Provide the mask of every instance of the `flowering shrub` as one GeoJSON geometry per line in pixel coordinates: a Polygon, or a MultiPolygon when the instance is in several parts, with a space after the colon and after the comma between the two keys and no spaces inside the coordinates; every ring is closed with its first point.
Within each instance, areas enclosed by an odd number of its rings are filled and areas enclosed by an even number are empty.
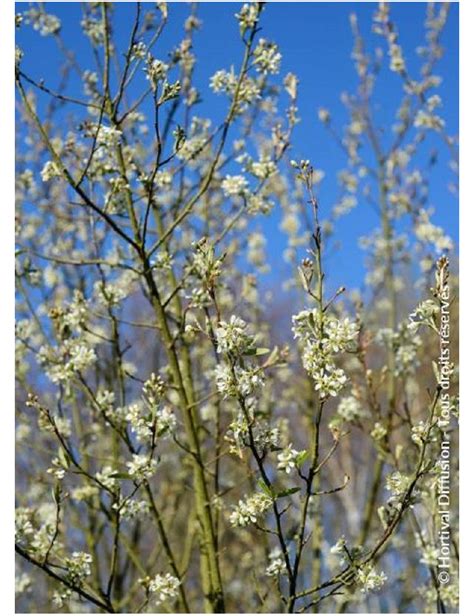
{"type": "Polygon", "coordinates": [[[456,429],[456,281],[452,239],[435,222],[426,198],[433,161],[426,163],[426,140],[447,148],[455,170],[456,139],[446,133],[435,70],[442,53],[440,38],[449,12],[446,4],[428,5],[420,76],[412,73],[386,3],[374,8],[373,31],[384,47],[371,54],[365,47],[355,15],[351,17],[358,88],[342,97],[350,118],[341,133],[328,109],[320,108],[317,117],[342,149],[348,162],[336,178],[341,194],[332,208],[318,197],[323,174],[307,159],[292,159],[293,130],[298,122],[298,78],[293,72],[281,76],[282,55],[277,43],[265,38],[264,3],[245,3],[235,16],[242,56],[212,75],[206,92],[196,88],[193,41],[201,25],[196,5],[190,5],[182,39],[165,52],[164,37],[175,7],[137,2],[127,46],[115,37],[122,8],[118,3],[84,3],[80,28],[93,51],[85,66],[68,50],[59,19],[39,3],[17,15],[16,25],[53,39],[64,56],[64,72],[80,79],[81,93],[71,94],[66,83],[56,89],[23,68],[31,49],[17,49],[15,71],[19,107],[17,171],[17,507],[16,512],[17,592],[19,611],[174,612],[439,611],[457,610],[456,429]],[[368,254],[365,290],[346,290],[344,272],[326,270],[340,219],[357,207],[363,220],[367,204],[373,206],[379,224],[359,241],[368,254]],[[292,304],[266,289],[260,277],[269,269],[265,224],[267,215],[280,216],[289,278],[282,283],[292,304]],[[391,135],[376,124],[374,84],[384,65],[401,86],[400,103],[391,135]],[[438,514],[438,495],[446,489],[447,476],[451,482],[448,549],[444,538],[446,520],[438,514]],[[218,117],[202,117],[199,102],[216,95],[226,110],[218,117]],[[447,548],[452,560],[446,581],[436,575],[447,548]],[[446,441],[451,443],[449,463],[440,451],[446,441]]]}

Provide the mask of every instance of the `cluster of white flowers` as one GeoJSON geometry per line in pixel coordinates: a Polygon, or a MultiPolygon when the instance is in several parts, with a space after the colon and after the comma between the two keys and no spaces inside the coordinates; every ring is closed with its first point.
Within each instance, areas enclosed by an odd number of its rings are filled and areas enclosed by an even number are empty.
{"type": "Polygon", "coordinates": [[[53,604],[59,609],[64,607],[67,601],[71,598],[72,594],[72,590],[68,588],[62,588],[61,591],[57,590],[53,592],[52,599],[53,604]]]}
{"type": "Polygon", "coordinates": [[[91,131],[91,136],[96,136],[97,144],[109,148],[113,147],[119,143],[122,136],[122,132],[118,129],[114,127],[108,126],[101,124],[97,131],[97,126],[94,126],[91,131]]]}
{"type": "Polygon", "coordinates": [[[156,432],[158,436],[168,435],[174,431],[176,427],[177,423],[176,415],[172,409],[168,406],[164,406],[156,412],[155,419],[156,432]]]}
{"type": "Polygon", "coordinates": [[[82,585],[85,578],[91,574],[91,569],[92,557],[90,554],[80,551],[76,551],[69,557],[65,559],[65,565],[67,569],[67,576],[70,582],[78,586],[82,585]]]}
{"type": "Polygon", "coordinates": [[[152,477],[156,471],[157,466],[158,464],[156,460],[145,455],[135,454],[133,456],[133,460],[127,462],[128,472],[133,479],[137,481],[143,481],[152,477]]]}
{"type": "Polygon", "coordinates": [[[237,111],[242,112],[252,103],[261,98],[261,85],[257,80],[250,76],[246,75],[241,79],[240,84],[237,76],[232,68],[229,72],[223,69],[217,71],[210,79],[210,87],[213,92],[218,93],[224,93],[230,98],[234,98],[238,87],[237,104],[237,111]]]}
{"type": "Polygon", "coordinates": [[[264,214],[269,214],[272,209],[274,204],[270,201],[260,195],[248,194],[250,195],[246,195],[247,201],[247,209],[248,213],[253,215],[261,213],[264,214]]]}
{"type": "Polygon", "coordinates": [[[272,499],[265,494],[260,492],[252,495],[244,500],[239,500],[238,505],[234,506],[234,509],[229,517],[230,523],[233,527],[241,526],[242,527],[249,525],[251,523],[256,523],[259,517],[263,515],[272,505],[272,499]]]}
{"type": "Polygon", "coordinates": [[[66,463],[58,457],[54,457],[51,462],[52,466],[48,468],[46,472],[52,476],[59,481],[63,479],[66,473],[67,467],[66,463]]]}
{"type": "Polygon", "coordinates": [[[40,412],[38,416],[38,426],[42,431],[52,433],[56,431],[65,438],[69,438],[72,433],[72,424],[69,418],[60,416],[57,414],[51,415],[48,413],[40,412]]]}
{"type": "Polygon", "coordinates": [[[31,520],[32,518],[32,513],[31,509],[24,507],[18,507],[15,511],[15,542],[21,542],[27,540],[32,536],[34,532],[34,528],[31,520]]]}
{"type": "Polygon", "coordinates": [[[80,343],[73,345],[70,349],[70,365],[74,371],[79,371],[84,370],[95,362],[97,358],[94,350],[84,344],[80,343]]]}
{"type": "Polygon", "coordinates": [[[112,508],[117,510],[119,509],[122,518],[128,520],[143,518],[149,513],[150,507],[148,503],[144,500],[140,500],[126,499],[123,503],[117,502],[112,505],[112,508]]]}
{"type": "Polygon", "coordinates": [[[147,58],[145,70],[147,80],[149,80],[153,87],[156,88],[159,82],[165,80],[166,78],[169,67],[166,63],[161,60],[154,58],[150,53],[147,58]]]}
{"type": "Polygon", "coordinates": [[[105,194],[105,209],[107,213],[114,214],[122,213],[125,209],[126,205],[125,192],[131,187],[125,178],[121,176],[115,176],[108,179],[109,190],[105,194]]]}
{"type": "Polygon", "coordinates": [[[114,392],[110,390],[102,389],[97,393],[96,397],[96,401],[99,407],[103,410],[111,409],[113,406],[115,400],[115,396],[114,392]]]}
{"type": "Polygon", "coordinates": [[[401,323],[396,332],[389,328],[383,328],[377,332],[376,340],[395,351],[395,373],[397,376],[414,374],[419,365],[418,352],[422,344],[420,336],[416,335],[413,330],[413,326],[408,322],[405,321],[401,323]]]}
{"type": "Polygon", "coordinates": [[[139,42],[134,44],[132,48],[131,53],[132,58],[142,60],[146,58],[147,54],[147,46],[143,41],[139,41],[139,42]]]}
{"type": "Polygon", "coordinates": [[[84,92],[87,96],[94,97],[96,96],[98,92],[97,88],[99,80],[97,73],[88,69],[83,72],[82,79],[84,92]]]}
{"type": "Polygon", "coordinates": [[[15,596],[17,597],[21,595],[31,589],[32,585],[32,580],[30,576],[26,573],[21,573],[15,576],[15,596]]]}
{"type": "MultiPolygon", "coordinates": [[[[261,419],[253,427],[253,441],[258,453],[262,456],[268,451],[276,451],[279,447],[281,436],[281,424],[274,426],[270,425],[268,421],[261,419]]],[[[247,419],[241,414],[231,422],[224,438],[229,444],[229,452],[234,454],[241,455],[241,450],[249,444],[248,432],[249,430],[247,419]]]]}
{"type": "Polygon", "coordinates": [[[363,593],[366,593],[379,590],[383,585],[387,579],[386,574],[382,571],[378,574],[371,563],[367,563],[359,568],[358,569],[356,575],[356,583],[360,586],[363,593]]]}
{"type": "Polygon", "coordinates": [[[439,254],[453,249],[453,243],[451,238],[445,234],[442,228],[433,224],[430,219],[430,214],[427,210],[421,209],[415,227],[415,234],[420,242],[432,244],[437,253],[439,254]]]}
{"type": "Polygon", "coordinates": [[[379,422],[375,422],[373,429],[371,431],[370,436],[376,441],[381,441],[387,434],[387,428],[379,422]]]}
{"type": "Polygon", "coordinates": [[[112,467],[108,465],[103,467],[101,471],[96,472],[95,477],[101,484],[111,491],[115,491],[118,485],[118,480],[116,477],[117,471],[112,468],[112,467]]]}
{"type": "Polygon", "coordinates": [[[280,548],[275,548],[270,552],[269,557],[269,564],[266,568],[265,573],[268,577],[279,577],[285,570],[285,565],[280,548]]]}
{"type": "Polygon", "coordinates": [[[412,441],[420,447],[426,442],[429,436],[430,428],[430,424],[427,422],[420,421],[412,427],[411,433],[411,437],[412,441]]]}
{"type": "Polygon", "coordinates": [[[76,289],[73,294],[73,299],[66,307],[64,312],[61,316],[65,325],[74,330],[81,332],[86,324],[89,315],[88,306],[88,302],[82,293],[76,289]]]}
{"type": "Polygon", "coordinates": [[[239,366],[235,366],[233,371],[229,365],[219,364],[216,368],[215,372],[217,389],[222,394],[224,398],[241,396],[246,397],[251,395],[257,391],[264,383],[263,373],[259,367],[249,367],[243,368],[239,366]]]}
{"type": "Polygon", "coordinates": [[[322,397],[336,396],[347,381],[347,377],[342,369],[335,367],[335,356],[348,349],[357,336],[358,331],[356,323],[351,323],[347,317],[341,321],[325,314],[321,315],[317,309],[303,311],[293,317],[293,330],[295,338],[299,338],[304,344],[302,359],[304,367],[314,380],[316,389],[322,397]]]}
{"type": "Polygon", "coordinates": [[[444,120],[439,116],[433,113],[420,109],[417,113],[414,122],[414,126],[418,128],[422,128],[431,129],[436,131],[440,131],[444,128],[445,124],[444,120]]]}
{"type": "Polygon", "coordinates": [[[83,501],[91,499],[99,495],[99,490],[98,486],[94,485],[85,485],[87,486],[82,486],[75,488],[71,491],[71,499],[78,501],[83,501]]]}
{"type": "Polygon", "coordinates": [[[420,563],[422,563],[428,567],[434,567],[438,564],[439,550],[435,545],[429,543],[421,546],[417,536],[417,544],[421,551],[420,563]]]}
{"type": "Polygon", "coordinates": [[[151,373],[149,377],[143,386],[143,394],[148,403],[153,406],[158,404],[161,400],[164,394],[165,390],[165,384],[161,376],[154,373],[151,373]]]}
{"type": "Polygon", "coordinates": [[[207,135],[204,133],[198,134],[188,138],[184,142],[180,142],[179,147],[176,153],[177,158],[184,160],[189,162],[191,166],[193,160],[197,159],[199,154],[205,151],[205,147],[207,142],[207,135]]]}
{"type": "Polygon", "coordinates": [[[341,399],[337,408],[337,414],[343,421],[350,422],[365,418],[369,416],[368,410],[364,408],[358,398],[352,395],[341,399]]]}
{"type": "Polygon", "coordinates": [[[246,169],[253,175],[257,178],[262,180],[270,177],[276,173],[277,169],[276,163],[267,156],[261,156],[258,161],[248,160],[246,165],[246,169]]]}
{"type": "Polygon", "coordinates": [[[97,359],[94,349],[83,343],[70,340],[64,343],[58,350],[58,354],[52,347],[41,346],[39,350],[37,356],[38,363],[45,366],[45,371],[49,379],[54,383],[66,382],[72,379],[77,371],[81,371],[86,369],[92,365],[97,359]]]}
{"type": "Polygon", "coordinates": [[[53,161],[47,161],[44,165],[40,173],[43,182],[47,182],[55,178],[61,177],[62,174],[56,163],[53,161]]]}
{"type": "Polygon", "coordinates": [[[258,43],[254,51],[254,61],[257,71],[266,74],[270,73],[275,75],[279,72],[281,60],[282,57],[276,44],[261,38],[258,43]]]}
{"type": "Polygon", "coordinates": [[[305,451],[299,451],[293,448],[291,442],[284,450],[277,455],[278,464],[277,468],[289,474],[290,474],[292,470],[296,468],[301,458],[305,453],[305,451]]]}
{"type": "Polygon", "coordinates": [[[246,30],[253,28],[256,23],[257,23],[259,15],[259,7],[258,2],[253,2],[251,3],[245,3],[242,7],[239,13],[235,14],[235,16],[239,23],[242,35],[246,30]]]}
{"type": "Polygon", "coordinates": [[[171,574],[168,573],[164,575],[157,574],[153,579],[140,580],[150,594],[156,595],[156,604],[158,605],[165,602],[174,600],[178,595],[178,591],[180,584],[180,580],[171,574]]]}
{"type": "Polygon", "coordinates": [[[81,20],[81,26],[85,35],[90,39],[91,43],[95,46],[103,44],[105,36],[103,22],[101,18],[94,19],[92,16],[87,16],[81,20]]]}
{"type": "Polygon", "coordinates": [[[159,270],[171,270],[173,262],[173,256],[169,252],[165,251],[160,251],[156,253],[156,254],[152,262],[153,267],[159,270]]]}
{"type": "Polygon", "coordinates": [[[133,433],[136,434],[137,438],[140,442],[145,442],[150,439],[153,433],[153,418],[151,412],[143,407],[142,405],[136,403],[129,406],[125,419],[130,423],[130,427],[133,433]]]}
{"type": "Polygon", "coordinates": [[[117,306],[126,296],[125,291],[118,285],[114,283],[105,283],[101,280],[97,280],[94,284],[94,293],[99,303],[107,307],[117,306]]]}
{"type": "Polygon", "coordinates": [[[409,316],[408,328],[413,331],[417,331],[421,325],[426,325],[430,326],[434,325],[434,318],[439,312],[439,307],[433,300],[429,299],[420,303],[414,311],[409,316]]]}
{"type": "Polygon", "coordinates": [[[400,496],[404,494],[408,488],[411,482],[411,480],[409,476],[404,475],[397,470],[386,477],[386,489],[396,496],[400,496]]]}
{"type": "Polygon", "coordinates": [[[221,321],[215,333],[218,353],[231,353],[237,355],[243,354],[253,347],[255,341],[254,336],[247,334],[247,323],[233,314],[228,322],[221,321]]]}
{"type": "Polygon", "coordinates": [[[226,197],[232,196],[236,196],[245,194],[248,184],[248,183],[244,176],[240,175],[230,176],[232,175],[226,175],[225,179],[223,180],[221,185],[224,193],[226,197]]]}
{"type": "Polygon", "coordinates": [[[43,7],[39,8],[32,6],[29,10],[24,13],[25,22],[31,24],[34,30],[38,31],[41,36],[47,36],[57,34],[61,28],[61,21],[57,16],[46,13],[43,7]]]}
{"type": "Polygon", "coordinates": [[[191,272],[195,274],[199,278],[206,284],[214,283],[221,273],[223,258],[215,256],[215,249],[211,242],[209,242],[207,238],[203,238],[194,244],[194,250],[190,267],[191,272]]]}
{"type": "Polygon", "coordinates": [[[395,43],[389,46],[390,68],[392,71],[400,73],[405,71],[405,63],[400,45],[395,43]]]}

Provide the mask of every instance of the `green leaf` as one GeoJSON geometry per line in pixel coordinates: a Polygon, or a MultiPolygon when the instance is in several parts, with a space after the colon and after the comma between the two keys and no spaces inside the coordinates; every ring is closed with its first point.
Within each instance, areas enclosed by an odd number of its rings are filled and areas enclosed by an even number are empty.
{"type": "Polygon", "coordinates": [[[267,486],[263,480],[261,479],[260,478],[257,482],[257,483],[265,494],[267,494],[269,497],[274,498],[275,496],[271,487],[267,486]]]}
{"type": "Polygon", "coordinates": [[[114,472],[109,475],[110,477],[118,479],[132,479],[132,477],[129,473],[123,472],[114,472]]]}
{"type": "Polygon", "coordinates": [[[305,450],[303,450],[297,455],[296,460],[296,465],[299,466],[308,458],[309,454],[309,452],[305,450]]]}
{"type": "Polygon", "coordinates": [[[249,356],[259,356],[264,355],[270,352],[270,349],[261,347],[259,348],[255,348],[249,349],[243,353],[244,355],[249,356]]]}
{"type": "Polygon", "coordinates": [[[68,469],[70,465],[70,459],[63,447],[60,447],[58,451],[58,459],[61,465],[64,469],[68,469]]]}
{"type": "Polygon", "coordinates": [[[277,493],[276,498],[282,498],[296,493],[300,491],[301,487],[292,487],[294,488],[289,488],[284,490],[277,493]]]}

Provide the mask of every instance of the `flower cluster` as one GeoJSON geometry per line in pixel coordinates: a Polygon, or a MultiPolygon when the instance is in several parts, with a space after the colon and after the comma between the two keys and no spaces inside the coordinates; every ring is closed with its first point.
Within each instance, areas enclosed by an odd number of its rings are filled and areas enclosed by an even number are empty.
{"type": "Polygon", "coordinates": [[[180,584],[180,580],[171,574],[168,573],[163,575],[158,574],[154,578],[150,579],[141,580],[142,584],[146,587],[148,593],[156,596],[155,601],[157,605],[164,603],[166,601],[173,601],[178,595],[178,591],[180,584]]]}
{"type": "Polygon", "coordinates": [[[250,396],[263,386],[264,382],[263,371],[257,367],[249,367],[243,368],[239,366],[232,367],[224,364],[220,364],[215,368],[216,384],[217,388],[224,398],[241,396],[245,397],[250,396]]]}
{"type": "Polygon", "coordinates": [[[347,350],[358,334],[358,327],[347,318],[341,321],[334,317],[319,313],[316,309],[303,311],[293,317],[293,328],[294,336],[304,342],[302,359],[304,367],[314,380],[316,389],[322,397],[336,396],[348,380],[343,370],[337,367],[335,363],[335,355],[347,350]]]}
{"type": "Polygon", "coordinates": [[[378,574],[371,563],[367,563],[359,568],[358,569],[356,575],[356,583],[360,586],[363,593],[366,593],[379,590],[384,584],[387,579],[386,574],[382,571],[378,574]]]}
{"type": "Polygon", "coordinates": [[[450,237],[445,234],[442,228],[433,224],[430,219],[428,211],[421,209],[415,227],[415,236],[423,243],[432,245],[438,254],[451,250],[453,247],[453,243],[450,237]]]}
{"type": "Polygon", "coordinates": [[[166,78],[169,67],[167,64],[162,61],[155,58],[151,55],[148,55],[145,69],[147,81],[148,79],[155,90],[159,82],[165,80],[166,78]]]}
{"type": "Polygon", "coordinates": [[[61,177],[61,171],[58,167],[54,161],[47,161],[44,165],[41,171],[40,175],[43,182],[47,182],[55,178],[61,177]]]}
{"type": "Polygon", "coordinates": [[[281,60],[281,53],[279,53],[277,45],[264,39],[260,39],[254,51],[254,61],[257,71],[265,74],[269,73],[276,74],[279,72],[281,60]]]}
{"type": "Polygon", "coordinates": [[[306,451],[299,451],[293,448],[291,442],[282,452],[277,455],[278,464],[277,468],[289,474],[291,473],[291,471],[297,467],[301,459],[304,455],[306,451]]]}
{"type": "Polygon", "coordinates": [[[237,355],[243,354],[253,348],[255,338],[247,333],[247,324],[241,318],[232,315],[229,322],[221,321],[216,331],[217,353],[231,353],[237,355]]]}
{"type": "Polygon", "coordinates": [[[77,551],[72,553],[71,557],[65,558],[65,565],[67,569],[67,576],[70,582],[78,586],[82,585],[85,578],[91,574],[91,569],[92,557],[90,554],[83,552],[77,551]]]}
{"type": "Polygon", "coordinates": [[[280,548],[276,548],[270,552],[269,557],[269,564],[266,568],[265,573],[268,577],[279,577],[285,570],[285,565],[280,548]]]}
{"type": "Polygon", "coordinates": [[[113,492],[117,489],[118,484],[118,480],[116,477],[117,473],[110,465],[106,465],[108,466],[103,467],[101,471],[96,472],[95,477],[100,484],[109,490],[113,492]]]}
{"type": "Polygon", "coordinates": [[[119,510],[122,518],[127,520],[131,520],[143,518],[149,513],[150,509],[150,505],[146,501],[140,500],[127,499],[122,503],[117,502],[112,505],[113,509],[119,510]]]}
{"type": "Polygon", "coordinates": [[[235,15],[239,23],[242,35],[246,30],[253,28],[256,24],[258,20],[259,16],[259,2],[253,2],[251,3],[245,3],[242,7],[239,13],[235,15]]]}
{"type": "Polygon", "coordinates": [[[390,491],[394,496],[400,496],[404,494],[408,488],[411,482],[410,477],[404,475],[398,471],[396,471],[386,477],[386,489],[390,491]]]}
{"type": "Polygon", "coordinates": [[[426,325],[431,327],[435,327],[434,317],[439,313],[439,306],[432,300],[428,299],[420,303],[414,311],[409,316],[409,321],[408,328],[411,330],[416,332],[421,325],[426,325]]]}
{"type": "Polygon", "coordinates": [[[205,287],[212,287],[215,283],[221,273],[223,258],[215,256],[215,248],[207,238],[203,238],[194,245],[195,248],[190,266],[190,271],[200,279],[205,287]]]}
{"type": "Polygon", "coordinates": [[[125,418],[130,424],[132,432],[136,434],[137,438],[140,442],[144,442],[150,439],[153,434],[153,418],[151,412],[143,408],[142,405],[136,403],[129,406],[125,418]]]}
{"type": "Polygon", "coordinates": [[[46,13],[43,8],[39,8],[32,6],[29,10],[24,13],[26,23],[31,24],[34,30],[38,31],[41,36],[47,36],[57,34],[61,28],[61,20],[55,15],[46,13]]]}
{"type": "Polygon", "coordinates": [[[341,399],[337,408],[337,415],[344,421],[348,422],[352,422],[369,416],[368,412],[363,406],[359,399],[352,395],[341,399]]]}
{"type": "Polygon", "coordinates": [[[246,179],[242,175],[238,175],[234,176],[226,175],[225,179],[222,182],[222,189],[226,197],[227,196],[236,196],[244,194],[246,190],[248,184],[246,179]]]}
{"type": "Polygon", "coordinates": [[[152,477],[156,471],[158,462],[154,459],[144,455],[134,454],[132,461],[127,462],[128,471],[131,478],[137,481],[143,481],[152,477]]]}
{"type": "MultiPolygon", "coordinates": [[[[276,451],[279,447],[282,429],[281,425],[271,426],[268,421],[261,419],[252,428],[253,443],[259,454],[263,457],[267,451],[276,451]]],[[[229,452],[240,456],[243,448],[249,445],[249,427],[247,419],[241,414],[232,421],[226,433],[225,439],[229,444],[229,452]]]]}
{"type": "Polygon", "coordinates": [[[252,523],[256,523],[259,517],[260,517],[272,506],[272,499],[264,493],[259,492],[252,495],[245,500],[239,500],[238,505],[234,506],[234,509],[230,515],[229,520],[232,526],[237,527],[239,526],[244,527],[252,523]]]}
{"type": "Polygon", "coordinates": [[[224,93],[231,99],[236,98],[236,111],[241,113],[247,109],[249,105],[261,98],[261,83],[249,75],[245,75],[240,81],[232,68],[229,72],[223,69],[216,72],[210,79],[210,86],[213,92],[218,93],[224,93]]]}

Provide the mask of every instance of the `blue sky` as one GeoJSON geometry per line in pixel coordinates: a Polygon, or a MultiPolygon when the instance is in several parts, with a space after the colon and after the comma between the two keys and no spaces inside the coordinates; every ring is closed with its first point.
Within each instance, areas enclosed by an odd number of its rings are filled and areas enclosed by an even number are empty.
{"type": "MultiPolygon", "coordinates": [[[[300,80],[298,111],[302,121],[296,128],[292,158],[310,158],[314,166],[326,172],[319,196],[323,213],[335,203],[338,194],[337,173],[345,164],[344,157],[317,119],[317,109],[322,106],[330,109],[336,126],[341,126],[347,117],[340,99],[341,90],[352,91],[356,84],[356,77],[350,57],[353,42],[349,22],[350,12],[357,14],[362,33],[367,36],[369,48],[384,47],[383,41],[370,33],[372,15],[377,4],[367,2],[301,3],[267,3],[262,20],[262,36],[278,43],[283,56],[282,73],[295,72],[300,80]]],[[[223,111],[224,101],[210,93],[208,86],[209,77],[217,70],[238,62],[241,55],[241,43],[234,15],[241,3],[204,3],[199,3],[198,15],[203,21],[203,26],[195,38],[195,49],[198,59],[196,72],[197,84],[206,99],[197,113],[211,117],[223,111]]],[[[337,235],[343,246],[328,257],[329,274],[337,277],[336,285],[358,286],[364,275],[364,255],[357,246],[357,237],[367,233],[377,225],[377,220],[371,208],[360,206],[338,223],[337,235]]],[[[458,133],[458,5],[453,2],[442,42],[446,52],[436,71],[443,79],[439,92],[443,99],[442,113],[449,134],[458,133]]],[[[22,65],[26,73],[53,86],[58,83],[58,52],[53,40],[41,37],[29,27],[22,27],[17,34],[17,42],[26,52],[22,65]]],[[[420,65],[415,48],[423,43],[426,2],[392,3],[392,16],[398,27],[402,46],[409,70],[420,65]]],[[[458,237],[458,206],[456,198],[446,189],[453,176],[447,166],[448,158],[443,153],[433,175],[430,192],[430,204],[436,208],[434,221],[443,226],[457,243],[458,237]]],[[[72,47],[84,67],[91,58],[91,48],[79,25],[81,17],[80,4],[75,2],[46,3],[46,9],[61,18],[64,38],[72,47]]],[[[398,76],[388,72],[381,78],[377,93],[379,119],[389,127],[393,118],[392,114],[400,94],[398,76]]],[[[279,230],[280,213],[276,211],[269,219],[264,219],[260,224],[268,239],[268,251],[273,270],[269,277],[278,276],[284,268],[281,257],[285,239],[279,230]]],[[[156,56],[169,50],[182,36],[182,22],[189,9],[186,3],[169,3],[170,13],[169,25],[155,51],[156,56]]],[[[125,47],[128,41],[135,4],[127,2],[115,4],[117,40],[125,47]]],[[[17,11],[28,9],[28,3],[17,3],[17,11]]],[[[71,92],[79,88],[79,84],[71,83],[71,92]]]]}

